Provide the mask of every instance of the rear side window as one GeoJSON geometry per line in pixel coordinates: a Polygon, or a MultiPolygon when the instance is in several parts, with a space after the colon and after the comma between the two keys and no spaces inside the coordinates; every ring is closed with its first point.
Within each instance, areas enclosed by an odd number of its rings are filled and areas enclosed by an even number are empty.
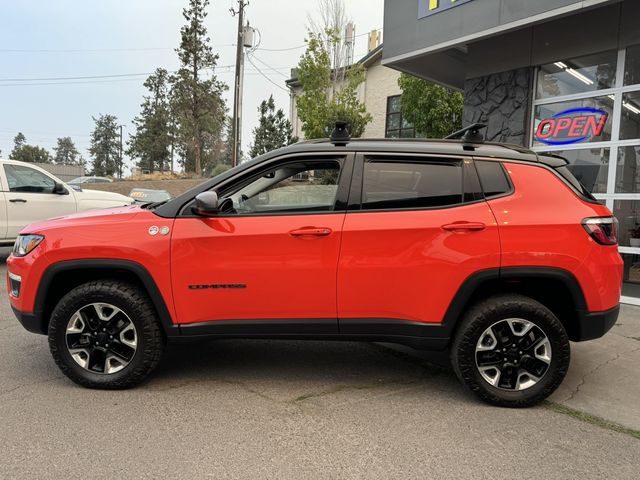
{"type": "Polygon", "coordinates": [[[487,198],[495,197],[509,193],[511,190],[511,186],[507,176],[501,163],[492,161],[475,161],[476,165],[485,196],[487,198]]]}
{"type": "Polygon", "coordinates": [[[460,161],[449,161],[425,163],[395,162],[385,162],[371,161],[365,163],[364,168],[362,199],[362,210],[387,209],[410,209],[440,207],[461,204],[463,195],[463,169],[460,161]]]}
{"type": "Polygon", "coordinates": [[[573,174],[567,166],[562,166],[554,169],[568,182],[581,194],[589,200],[592,201],[597,201],[595,197],[591,193],[573,174]]]}

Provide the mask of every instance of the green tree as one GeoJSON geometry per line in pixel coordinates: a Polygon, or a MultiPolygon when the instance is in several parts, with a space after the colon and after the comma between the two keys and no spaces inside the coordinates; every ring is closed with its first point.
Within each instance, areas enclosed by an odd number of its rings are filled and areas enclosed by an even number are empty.
{"type": "Polygon", "coordinates": [[[180,62],[180,68],[172,78],[172,110],[175,117],[177,128],[178,149],[181,153],[183,168],[201,175],[206,162],[214,161],[215,153],[211,151],[221,134],[226,114],[226,106],[221,94],[228,88],[225,84],[218,81],[216,76],[211,72],[206,79],[202,75],[202,71],[214,72],[218,57],[212,50],[204,21],[207,15],[206,8],[209,4],[209,0],[189,0],[189,6],[182,11],[186,23],[181,30],[181,42],[177,52],[180,62]]]}
{"type": "Polygon", "coordinates": [[[291,135],[293,133],[291,124],[281,109],[276,110],[275,102],[272,94],[268,100],[264,100],[259,107],[258,111],[260,115],[259,120],[259,126],[255,128],[253,132],[254,138],[253,144],[248,155],[253,158],[263,154],[290,144],[297,140],[291,135]]]}
{"type": "Polygon", "coordinates": [[[136,130],[128,142],[127,156],[138,159],[138,166],[151,172],[158,170],[163,171],[167,169],[170,161],[172,137],[172,127],[173,123],[171,118],[169,100],[169,75],[165,69],[159,68],[145,81],[144,85],[150,93],[144,100],[141,106],[141,113],[133,121],[136,130]]]}
{"type": "Polygon", "coordinates": [[[404,119],[413,124],[418,135],[427,138],[442,138],[457,130],[462,129],[463,98],[462,94],[408,74],[402,74],[398,82],[402,92],[402,110],[404,119]]]}
{"type": "Polygon", "coordinates": [[[120,148],[119,131],[117,121],[117,117],[108,114],[97,117],[92,117],[95,124],[94,129],[91,135],[89,152],[92,159],[92,171],[93,175],[104,176],[114,176],[118,173],[120,148]]]}
{"type": "Polygon", "coordinates": [[[20,131],[14,138],[14,147],[9,158],[13,160],[34,163],[51,163],[51,157],[48,151],[41,147],[27,144],[26,137],[20,131]]]}
{"type": "Polygon", "coordinates": [[[298,78],[302,86],[302,95],[297,98],[298,115],[303,124],[302,129],[307,139],[328,137],[333,129],[336,121],[344,121],[348,123],[350,132],[352,137],[360,137],[364,132],[366,125],[371,122],[372,118],[367,112],[364,104],[358,100],[358,87],[365,81],[365,74],[363,66],[359,64],[339,68],[345,68],[343,79],[336,84],[329,50],[331,46],[335,47],[341,43],[340,30],[334,29],[325,32],[329,39],[329,43],[318,34],[310,31],[305,54],[301,58],[298,65],[298,78]]]}
{"type": "Polygon", "coordinates": [[[57,139],[57,145],[53,149],[55,153],[53,160],[56,164],[78,165],[83,163],[83,160],[73,141],[70,137],[62,137],[57,139]]]}

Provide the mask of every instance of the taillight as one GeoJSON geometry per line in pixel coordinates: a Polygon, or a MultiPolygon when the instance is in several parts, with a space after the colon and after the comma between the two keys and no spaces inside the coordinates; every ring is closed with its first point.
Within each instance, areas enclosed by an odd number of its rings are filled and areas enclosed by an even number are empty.
{"type": "Polygon", "coordinates": [[[596,217],[592,218],[587,218],[582,221],[582,224],[585,229],[596,242],[602,245],[616,245],[618,242],[617,238],[618,222],[615,217],[596,217]]]}

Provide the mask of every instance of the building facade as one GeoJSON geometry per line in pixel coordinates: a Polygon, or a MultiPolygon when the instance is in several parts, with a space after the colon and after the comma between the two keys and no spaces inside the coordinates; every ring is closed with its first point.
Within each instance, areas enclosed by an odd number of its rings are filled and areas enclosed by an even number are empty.
{"type": "Polygon", "coordinates": [[[620,223],[620,251],[625,262],[623,301],[640,305],[640,25],[640,0],[385,0],[385,45],[382,64],[463,91],[465,95],[464,124],[482,122],[488,124],[487,139],[525,145],[535,151],[559,154],[570,160],[573,173],[604,203],[613,211],[620,223]]]}
{"type": "MultiPolygon", "coordinates": [[[[368,138],[378,138],[408,136],[416,136],[412,126],[403,121],[400,106],[401,91],[398,82],[400,72],[382,65],[383,46],[381,45],[371,51],[358,62],[364,66],[365,72],[365,81],[360,85],[358,94],[359,98],[373,118],[372,122],[367,125],[364,136],[368,138]]],[[[293,71],[291,79],[286,82],[290,90],[290,118],[294,134],[297,138],[304,139],[302,124],[297,113],[297,97],[302,94],[302,88],[293,71]]]]}

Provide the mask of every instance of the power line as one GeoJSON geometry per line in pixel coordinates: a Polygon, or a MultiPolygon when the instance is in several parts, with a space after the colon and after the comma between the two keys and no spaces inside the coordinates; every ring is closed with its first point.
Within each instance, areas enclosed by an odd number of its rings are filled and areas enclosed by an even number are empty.
{"type": "Polygon", "coordinates": [[[247,54],[247,58],[249,62],[260,74],[263,77],[272,84],[278,88],[290,94],[289,90],[281,86],[271,79],[254,64],[252,60],[252,56],[247,54]]]}
{"type": "Polygon", "coordinates": [[[272,67],[253,54],[253,58],[277,74],[282,76],[286,78],[289,78],[289,76],[281,72],[277,69],[273,67],[272,67]]]}

